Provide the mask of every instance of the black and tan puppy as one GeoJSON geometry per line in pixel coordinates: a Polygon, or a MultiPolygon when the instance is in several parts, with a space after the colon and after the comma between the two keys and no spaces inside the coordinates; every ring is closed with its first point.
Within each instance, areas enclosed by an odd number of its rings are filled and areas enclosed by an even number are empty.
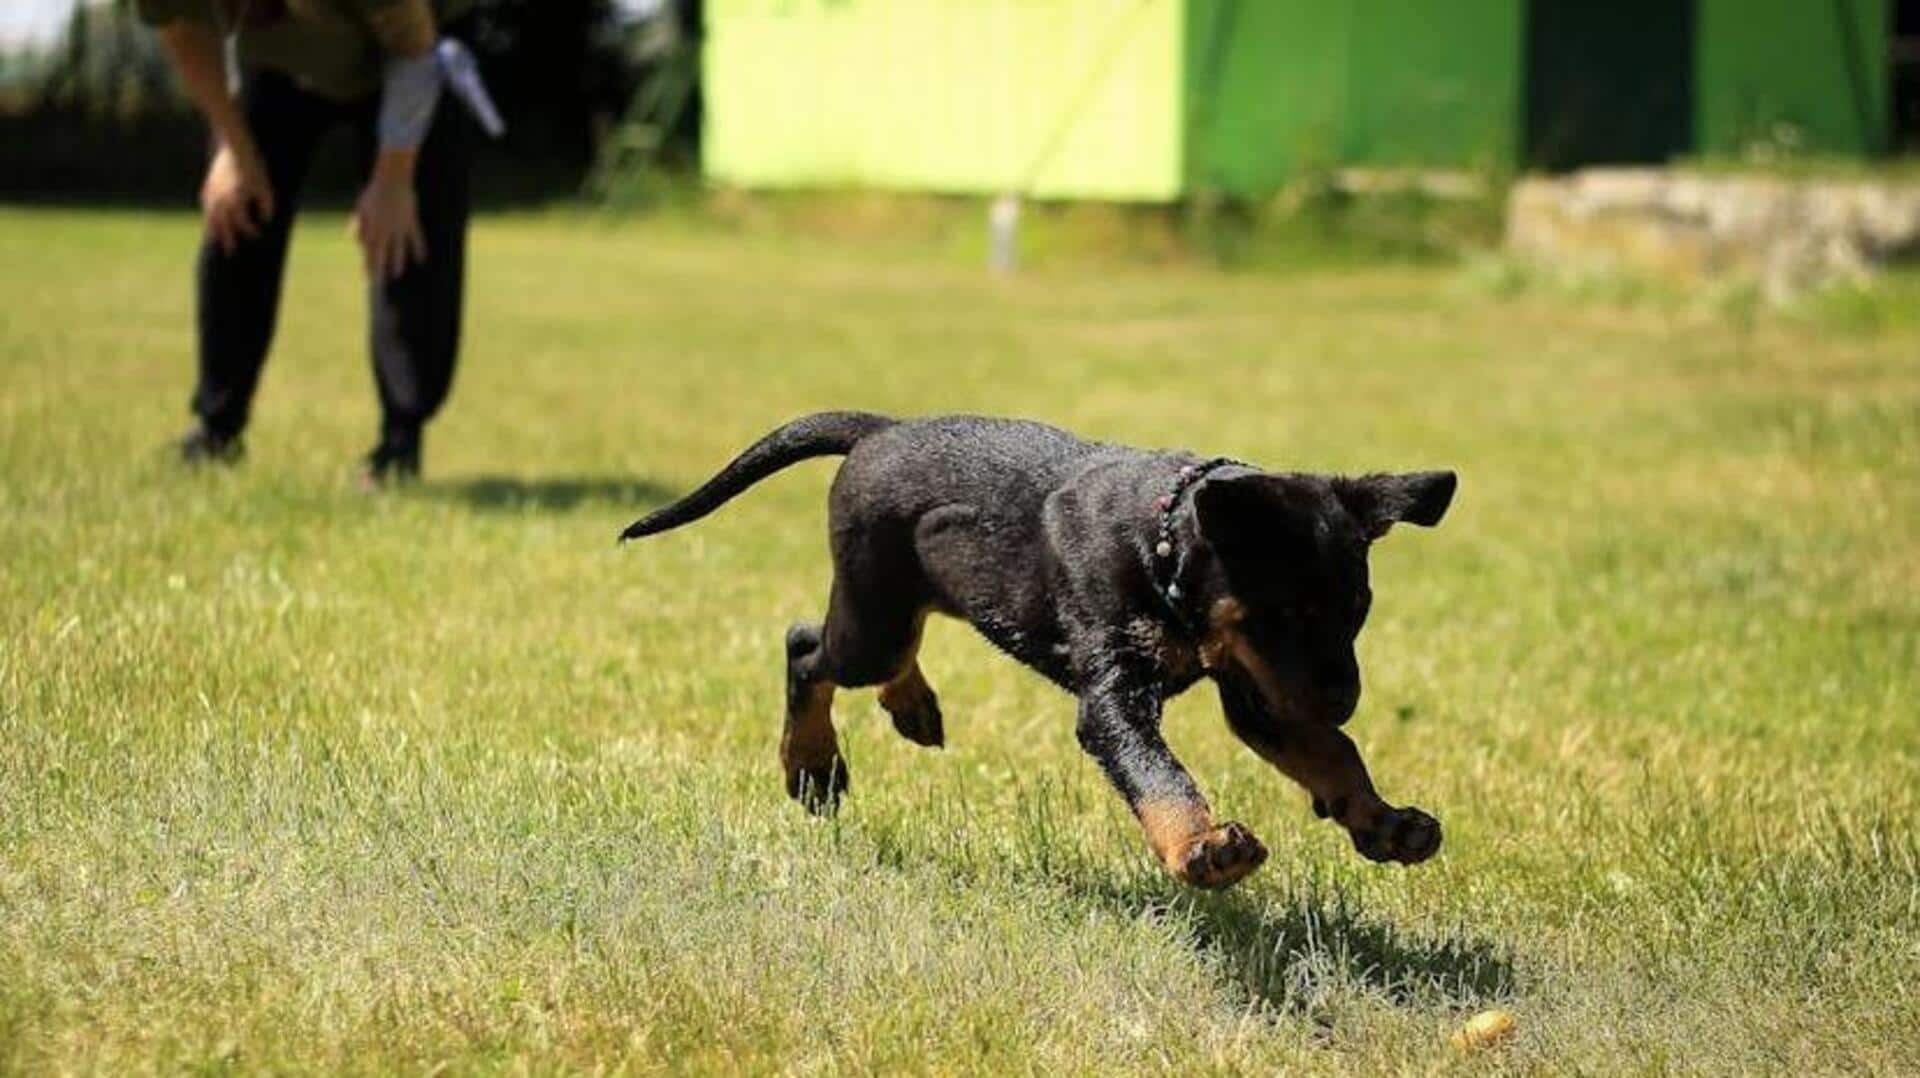
{"type": "Polygon", "coordinates": [[[835,412],[802,417],[766,435],[695,492],[629,526],[622,540],[653,534],[700,519],[760,479],[798,461],[824,455],[847,455],[832,485],[829,509],[834,578],[824,623],[795,625],[787,635],[787,711],[780,751],[789,793],[819,812],[835,807],[849,780],[830,714],[835,689],[874,686],[900,734],[924,746],[944,744],[942,712],[915,659],[924,621],[934,611],[967,620],[992,643],[1079,697],[1078,740],[1126,798],[1166,870],[1192,885],[1222,888],[1264,861],[1265,847],[1238,822],[1220,822],[1159,733],[1163,702],[1206,676],[1215,682],[1232,732],[1309,793],[1316,812],[1344,826],[1360,854],[1375,861],[1420,862],[1438,850],[1439,823],[1419,809],[1393,807],[1378,796],[1356,747],[1341,730],[1361,694],[1353,643],[1370,610],[1367,547],[1396,523],[1437,524],[1457,485],[1449,471],[1345,478],[1263,472],[1236,462],[1092,443],[1038,423],[968,416],[901,421],[864,413],[835,412]]]}

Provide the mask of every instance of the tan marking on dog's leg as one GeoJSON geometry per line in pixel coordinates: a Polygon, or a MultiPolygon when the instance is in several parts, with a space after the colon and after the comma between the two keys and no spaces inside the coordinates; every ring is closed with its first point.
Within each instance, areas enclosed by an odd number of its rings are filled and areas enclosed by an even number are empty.
{"type": "Polygon", "coordinates": [[[1309,792],[1325,811],[1325,815],[1348,828],[1363,826],[1387,806],[1374,788],[1364,762],[1352,740],[1336,728],[1306,724],[1292,724],[1284,728],[1283,739],[1277,751],[1262,753],[1271,763],[1309,792]]]}
{"type": "Polygon", "coordinates": [[[1243,825],[1231,821],[1217,825],[1204,801],[1143,800],[1135,805],[1135,812],[1158,859],[1169,873],[1192,886],[1210,889],[1229,887],[1258,867],[1267,858],[1267,850],[1243,825]]]}
{"type": "Polygon", "coordinates": [[[936,694],[925,678],[916,660],[928,611],[922,610],[916,619],[911,640],[893,677],[878,688],[877,701],[890,715],[897,732],[914,743],[935,748],[944,746],[944,728],[936,694]]]}
{"type": "Polygon", "coordinates": [[[945,745],[943,720],[936,695],[926,682],[916,662],[883,686],[878,693],[879,702],[889,714],[897,732],[912,742],[927,747],[937,748],[945,745]]]}
{"type": "Polygon", "coordinates": [[[922,608],[915,616],[909,641],[902,654],[898,668],[893,677],[882,685],[878,692],[879,699],[882,705],[892,710],[891,700],[897,703],[909,700],[907,694],[917,688],[923,690],[927,688],[918,666],[917,658],[924,636],[924,627],[930,611],[922,608]]]}
{"type": "Polygon", "coordinates": [[[883,684],[878,691],[878,699],[882,706],[892,713],[915,702],[920,696],[931,692],[916,661],[910,660],[908,666],[891,680],[883,684]]]}
{"type": "Polygon", "coordinates": [[[840,758],[836,732],[831,717],[831,707],[836,687],[831,682],[821,681],[810,687],[807,698],[788,715],[781,739],[780,754],[790,795],[814,803],[827,803],[838,796],[845,784],[845,767],[840,758]]]}
{"type": "Polygon", "coordinates": [[[830,715],[835,688],[831,682],[821,681],[811,687],[807,698],[799,709],[789,717],[783,734],[782,757],[808,763],[821,762],[837,752],[837,735],[830,715]]]}
{"type": "Polygon", "coordinates": [[[1281,771],[1309,791],[1316,814],[1333,820],[1348,832],[1358,851],[1370,860],[1415,863],[1431,858],[1441,844],[1440,823],[1419,808],[1391,806],[1378,795],[1356,746],[1343,732],[1331,727],[1296,724],[1285,728],[1279,747],[1257,750],[1281,771]]]}
{"type": "Polygon", "coordinates": [[[1206,803],[1143,799],[1134,806],[1134,811],[1145,833],[1149,845],[1168,872],[1180,875],[1191,847],[1214,828],[1212,816],[1206,803]]]}

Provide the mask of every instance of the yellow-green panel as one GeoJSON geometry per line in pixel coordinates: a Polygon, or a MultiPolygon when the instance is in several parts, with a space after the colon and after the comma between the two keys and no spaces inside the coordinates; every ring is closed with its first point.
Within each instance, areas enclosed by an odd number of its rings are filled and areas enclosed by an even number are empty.
{"type": "Polygon", "coordinates": [[[1021,192],[1039,197],[1165,200],[1181,193],[1182,0],[708,0],[704,70],[703,168],[713,179],[748,187],[877,187],[961,193],[1021,192]]]}

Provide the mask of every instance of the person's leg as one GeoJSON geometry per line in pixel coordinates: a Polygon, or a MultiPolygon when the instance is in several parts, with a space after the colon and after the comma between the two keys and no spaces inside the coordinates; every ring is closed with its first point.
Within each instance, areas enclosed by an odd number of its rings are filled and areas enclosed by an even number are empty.
{"type": "MultiPolygon", "coordinates": [[[[231,446],[248,421],[251,401],[273,336],[286,254],[299,195],[317,144],[334,117],[333,106],[273,72],[253,72],[245,78],[241,92],[243,112],[268,172],[274,198],[274,212],[253,237],[244,237],[230,250],[224,250],[210,238],[204,239],[197,260],[198,381],[190,404],[201,427],[188,441],[198,439],[217,456],[221,448],[231,446]]],[[[193,457],[194,448],[182,446],[193,457]]]]}
{"type": "MultiPolygon", "coordinates": [[[[458,352],[462,314],[472,135],[471,122],[459,101],[443,93],[416,163],[415,188],[426,253],[424,261],[410,264],[398,278],[369,282],[370,351],[382,412],[381,440],[368,461],[369,478],[405,477],[417,472],[422,428],[441,406],[450,389],[458,352]]],[[[373,116],[363,119],[362,137],[371,152],[373,116]]]]}

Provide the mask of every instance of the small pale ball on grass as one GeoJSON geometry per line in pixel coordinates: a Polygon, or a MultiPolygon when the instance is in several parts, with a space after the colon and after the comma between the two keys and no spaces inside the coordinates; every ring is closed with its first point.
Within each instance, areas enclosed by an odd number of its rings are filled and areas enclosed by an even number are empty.
{"type": "Polygon", "coordinates": [[[1451,1041],[1456,1048],[1467,1051],[1489,1048],[1509,1040],[1517,1031],[1517,1022],[1512,1012],[1502,1009],[1494,1009],[1481,1012],[1474,1016],[1463,1026],[1452,1034],[1451,1041]]]}

